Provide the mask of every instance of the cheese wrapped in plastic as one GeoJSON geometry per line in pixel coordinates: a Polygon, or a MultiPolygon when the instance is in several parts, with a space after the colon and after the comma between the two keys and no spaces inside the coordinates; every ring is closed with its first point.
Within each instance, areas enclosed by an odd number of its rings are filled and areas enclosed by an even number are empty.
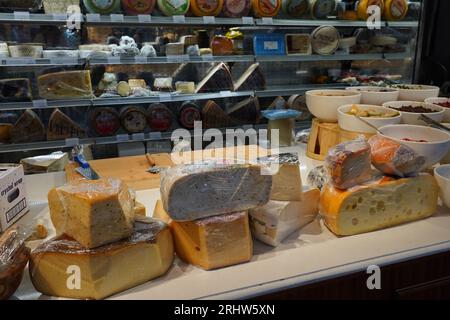
{"type": "Polygon", "coordinates": [[[325,166],[327,169],[330,177],[330,181],[336,188],[343,189],[347,189],[353,187],[369,180],[372,176],[371,163],[371,152],[370,145],[363,139],[352,140],[338,145],[330,150],[328,155],[325,160],[325,166]]]}
{"type": "Polygon", "coordinates": [[[87,249],[68,237],[58,237],[42,244],[32,252],[29,269],[31,280],[36,290],[46,295],[82,299],[102,299],[146,282],[165,274],[173,263],[174,251],[172,235],[166,224],[158,220],[148,219],[144,222],[137,222],[131,236],[124,240],[93,249],[87,249]]]}
{"type": "Polygon", "coordinates": [[[170,168],[164,171],[161,176],[161,198],[165,209],[173,220],[180,221],[191,221],[212,216],[251,209],[263,205],[269,201],[272,187],[272,176],[264,174],[263,166],[243,164],[228,164],[223,162],[207,161],[197,164],[183,165],[170,168]]]}
{"type": "Polygon", "coordinates": [[[129,189],[122,181],[110,178],[92,181],[84,180],[75,184],[52,189],[48,195],[50,213],[51,219],[56,230],[57,234],[65,234],[79,242],[84,248],[94,248],[120,240],[128,237],[133,233],[134,213],[134,209],[135,203],[129,189]]]}
{"type": "Polygon", "coordinates": [[[407,146],[385,137],[379,136],[375,136],[368,140],[371,147],[371,159],[373,166],[385,174],[390,175],[394,175],[400,177],[404,177],[418,173],[424,165],[426,160],[423,156],[419,156],[416,152],[407,146]]]}
{"type": "Polygon", "coordinates": [[[427,174],[422,174],[415,177],[397,179],[390,177],[385,177],[348,190],[339,190],[328,184],[322,191],[320,203],[320,211],[324,218],[326,224],[333,233],[343,236],[353,235],[378,230],[408,222],[425,218],[430,216],[436,212],[438,200],[438,186],[434,177],[427,174]]]}
{"type": "Polygon", "coordinates": [[[66,71],[46,74],[38,77],[38,82],[39,94],[41,98],[51,100],[84,98],[88,99],[93,98],[93,94],[90,73],[89,69],[82,71],[66,71]]]}

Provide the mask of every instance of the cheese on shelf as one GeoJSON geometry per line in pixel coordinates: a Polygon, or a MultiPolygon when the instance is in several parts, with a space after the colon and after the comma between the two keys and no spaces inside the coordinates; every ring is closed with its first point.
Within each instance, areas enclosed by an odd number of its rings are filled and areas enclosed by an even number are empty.
{"type": "Polygon", "coordinates": [[[13,127],[13,125],[8,123],[0,123],[0,143],[9,143],[11,139],[11,131],[13,127]]]}
{"type": "Polygon", "coordinates": [[[70,298],[85,299],[102,299],[149,281],[166,273],[172,264],[174,257],[173,239],[171,233],[166,224],[156,220],[150,220],[146,223],[137,222],[132,234],[128,239],[95,249],[85,249],[72,239],[65,237],[60,237],[42,244],[32,252],[29,269],[31,280],[36,290],[46,295],[70,298]],[[79,283],[76,279],[76,275],[80,277],[79,283]]]}
{"type": "Polygon", "coordinates": [[[250,66],[242,75],[234,85],[234,91],[249,91],[264,90],[266,86],[266,82],[265,77],[260,67],[259,63],[255,63],[250,66]]]}
{"type": "Polygon", "coordinates": [[[223,8],[222,12],[224,16],[234,18],[238,18],[249,15],[251,8],[252,5],[251,0],[224,0],[223,8]]]}
{"type": "Polygon", "coordinates": [[[18,143],[37,142],[45,140],[46,134],[44,125],[38,116],[33,110],[27,109],[20,117],[14,125],[10,132],[11,142],[14,143],[18,143]]]}
{"type": "Polygon", "coordinates": [[[205,105],[202,110],[203,127],[206,129],[213,128],[225,128],[233,126],[236,124],[232,118],[214,101],[210,100],[205,105]]]}
{"type": "Polygon", "coordinates": [[[293,153],[283,153],[285,154],[274,155],[258,159],[259,163],[269,166],[269,168],[273,166],[278,166],[278,172],[272,177],[273,181],[272,191],[270,196],[271,200],[288,201],[302,201],[302,183],[300,171],[300,162],[297,154],[293,153]]]}
{"type": "Polygon", "coordinates": [[[252,124],[258,124],[261,116],[260,110],[260,106],[259,101],[257,97],[250,97],[246,99],[239,102],[231,107],[227,109],[227,113],[230,118],[238,125],[252,124]]]}
{"type": "Polygon", "coordinates": [[[145,109],[137,106],[131,106],[123,108],[120,115],[122,127],[129,133],[134,134],[132,133],[137,133],[144,132],[147,126],[147,117],[145,109]]]}
{"type": "Polygon", "coordinates": [[[90,73],[87,69],[84,71],[68,71],[46,74],[38,77],[38,85],[40,97],[46,99],[53,99],[55,100],[60,99],[83,98],[92,98],[93,96],[90,73]]]}
{"type": "Polygon", "coordinates": [[[255,16],[259,18],[264,17],[273,17],[277,15],[280,10],[282,5],[281,0],[252,0],[253,10],[255,16]]]}
{"type": "Polygon", "coordinates": [[[121,0],[83,0],[83,2],[84,6],[89,13],[94,13],[106,15],[108,14],[121,12],[120,11],[121,5],[121,0]]]}
{"type": "Polygon", "coordinates": [[[309,0],[283,0],[282,3],[282,8],[283,12],[291,17],[299,18],[306,14],[309,8],[309,0]]]}
{"type": "Polygon", "coordinates": [[[162,204],[158,201],[155,208],[154,217],[168,223],[172,232],[174,239],[175,252],[179,258],[186,262],[207,270],[210,270],[234,265],[247,262],[251,260],[253,253],[253,244],[249,227],[248,213],[244,211],[188,222],[180,222],[172,221],[164,210],[162,204]]]}
{"type": "Polygon", "coordinates": [[[86,133],[84,129],[83,129],[76,123],[66,115],[58,109],[55,109],[51,116],[49,120],[47,131],[47,140],[62,140],[73,137],[80,138],[86,138],[86,133]]]}
{"type": "Polygon", "coordinates": [[[151,14],[152,13],[154,9],[156,4],[156,0],[122,0],[122,6],[125,12],[129,15],[151,14]]]}
{"type": "Polygon", "coordinates": [[[30,80],[25,78],[18,78],[14,79],[0,79],[0,102],[13,102],[28,101],[32,99],[30,80]]]}
{"type": "Polygon", "coordinates": [[[311,189],[304,192],[302,196],[302,201],[269,201],[265,206],[250,210],[250,225],[253,236],[264,243],[276,247],[283,241],[293,233],[314,220],[318,213],[319,209],[320,193],[319,189],[311,189]]]}
{"type": "Polygon", "coordinates": [[[135,201],[134,210],[134,215],[141,216],[145,217],[146,215],[146,207],[141,203],[137,201],[135,201]]]}
{"type": "Polygon", "coordinates": [[[243,211],[263,205],[269,201],[272,184],[272,176],[262,174],[262,168],[257,165],[232,165],[211,161],[201,163],[177,166],[165,170],[161,175],[161,196],[165,209],[173,220],[180,221],[189,221],[232,212],[243,211]]]}
{"type": "Polygon", "coordinates": [[[48,196],[50,213],[51,219],[56,230],[57,234],[66,234],[80,243],[83,247],[90,248],[94,248],[114,242],[129,237],[133,231],[134,213],[134,202],[128,188],[122,181],[114,179],[102,179],[93,181],[85,181],[72,185],[68,185],[50,190],[48,196]]]}
{"type": "Polygon", "coordinates": [[[369,16],[368,9],[371,6],[378,6],[380,9],[380,14],[383,14],[384,8],[384,0],[362,0],[357,3],[357,15],[360,20],[367,20],[369,16]]]}
{"type": "Polygon", "coordinates": [[[79,50],[44,50],[43,53],[43,57],[44,59],[61,58],[78,58],[79,56],[79,50]]]}
{"type": "Polygon", "coordinates": [[[224,0],[191,0],[190,3],[192,13],[196,16],[217,16],[222,11],[223,5],[224,0]]]}
{"type": "Polygon", "coordinates": [[[159,10],[166,16],[183,15],[187,13],[189,9],[190,5],[190,0],[158,0],[157,2],[159,10]]]}
{"type": "Polygon", "coordinates": [[[386,20],[393,21],[403,20],[405,17],[408,11],[408,4],[407,0],[385,0],[384,16],[386,20]]]}
{"type": "Polygon", "coordinates": [[[348,190],[338,190],[329,185],[325,186],[321,198],[321,212],[327,225],[333,233],[343,236],[353,235],[377,230],[428,217],[436,212],[438,197],[438,186],[435,178],[427,174],[422,174],[416,177],[399,179],[385,177],[378,181],[348,190]]]}
{"type": "Polygon", "coordinates": [[[225,63],[219,63],[209,71],[206,77],[198,84],[196,89],[196,93],[214,92],[223,91],[227,91],[225,90],[233,91],[234,87],[233,80],[230,71],[228,67],[225,63]]]}

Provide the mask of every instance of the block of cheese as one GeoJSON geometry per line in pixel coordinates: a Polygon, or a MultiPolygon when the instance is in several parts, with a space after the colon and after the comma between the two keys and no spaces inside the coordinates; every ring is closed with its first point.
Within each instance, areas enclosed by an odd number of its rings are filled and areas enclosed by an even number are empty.
{"type": "Polygon", "coordinates": [[[202,110],[203,127],[206,129],[213,128],[225,128],[230,127],[236,125],[236,124],[232,118],[214,101],[210,100],[205,105],[202,110]]]}
{"type": "Polygon", "coordinates": [[[78,58],[79,56],[79,50],[44,50],[43,53],[43,57],[44,59],[61,58],[78,58]]]}
{"type": "Polygon", "coordinates": [[[19,78],[15,79],[0,79],[0,102],[13,102],[28,101],[32,99],[30,80],[25,78],[19,78]]]}
{"type": "Polygon", "coordinates": [[[216,215],[246,210],[263,205],[269,201],[272,184],[272,176],[262,174],[262,167],[258,165],[234,164],[221,163],[214,161],[206,161],[201,163],[171,167],[161,174],[161,196],[165,209],[171,218],[177,221],[191,221],[216,215]]]}
{"type": "Polygon", "coordinates": [[[62,140],[73,137],[78,138],[86,138],[86,133],[84,129],[83,129],[76,123],[61,111],[56,108],[49,120],[47,131],[47,140],[62,140]]]}
{"type": "Polygon", "coordinates": [[[293,233],[314,220],[319,212],[320,193],[319,189],[311,189],[304,192],[302,196],[302,201],[277,201],[271,200],[264,206],[250,210],[250,225],[253,236],[257,239],[269,245],[276,247],[283,241],[293,233]]]}
{"type": "Polygon", "coordinates": [[[343,189],[347,189],[360,184],[369,180],[372,176],[371,163],[371,149],[369,144],[363,138],[351,141],[345,142],[338,145],[330,150],[328,155],[325,160],[325,165],[329,173],[331,182],[336,188],[343,189]]]}
{"type": "Polygon", "coordinates": [[[172,232],[174,240],[175,251],[178,257],[184,261],[204,269],[209,270],[225,267],[247,262],[251,260],[253,253],[253,244],[249,227],[248,213],[246,211],[233,213],[187,222],[178,222],[171,220],[165,211],[160,201],[158,201],[155,208],[154,217],[168,223],[172,232]]]}
{"type": "Polygon", "coordinates": [[[332,232],[338,235],[346,236],[373,231],[428,217],[436,212],[438,197],[438,186],[435,178],[427,174],[422,174],[416,177],[396,179],[386,177],[380,180],[348,190],[339,190],[330,185],[324,187],[321,197],[321,213],[324,217],[326,223],[332,232]]]}
{"type": "Polygon", "coordinates": [[[88,98],[93,98],[90,73],[87,69],[83,71],[68,71],[46,74],[38,77],[38,85],[40,97],[46,99],[55,99],[88,98]]]}
{"type": "Polygon", "coordinates": [[[141,203],[137,201],[135,201],[134,208],[134,212],[135,216],[141,216],[145,217],[146,215],[146,207],[141,203]]]}
{"type": "Polygon", "coordinates": [[[234,85],[234,91],[239,91],[264,90],[266,86],[266,82],[265,77],[260,67],[259,63],[255,63],[250,66],[242,75],[234,85]]]}
{"type": "Polygon", "coordinates": [[[11,142],[16,143],[36,142],[45,140],[46,134],[44,125],[37,114],[33,111],[31,109],[27,109],[20,117],[14,125],[10,132],[11,142]]]}
{"type": "Polygon", "coordinates": [[[223,91],[227,91],[225,90],[234,91],[234,86],[232,78],[230,71],[228,67],[225,63],[219,63],[209,71],[206,77],[198,84],[196,89],[196,93],[214,92],[223,91]]]}
{"type": "Polygon", "coordinates": [[[137,222],[131,237],[121,241],[94,249],[86,249],[72,239],[65,237],[60,237],[44,243],[38,247],[32,252],[29,270],[31,279],[36,290],[46,295],[82,299],[102,299],[149,281],[166,273],[172,264],[174,257],[173,239],[170,231],[165,224],[157,220],[149,220],[145,223],[137,222]],[[76,280],[71,280],[76,274],[81,277],[78,290],[76,280]],[[75,270],[74,266],[80,268],[75,270]]]}
{"type": "Polygon", "coordinates": [[[133,231],[134,213],[134,202],[129,189],[122,181],[110,178],[91,181],[83,181],[76,184],[64,186],[50,190],[48,196],[50,213],[51,219],[56,230],[57,234],[65,234],[76,240],[85,248],[94,248],[114,242],[129,237],[133,231]]]}
{"type": "Polygon", "coordinates": [[[278,169],[277,173],[272,176],[273,182],[271,196],[271,200],[288,201],[302,201],[302,184],[299,159],[298,154],[292,153],[283,153],[285,154],[273,155],[258,159],[258,162],[269,167],[269,168],[273,166],[278,169]]]}

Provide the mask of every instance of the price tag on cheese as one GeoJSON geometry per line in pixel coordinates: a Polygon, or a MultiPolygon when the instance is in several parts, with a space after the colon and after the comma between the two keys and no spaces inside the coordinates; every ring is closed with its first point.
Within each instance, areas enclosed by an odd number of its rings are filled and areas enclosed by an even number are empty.
{"type": "Polygon", "coordinates": [[[110,16],[111,22],[122,22],[124,21],[124,17],[123,14],[111,14],[110,16]]]}
{"type": "Polygon", "coordinates": [[[53,13],[52,16],[53,17],[53,21],[66,21],[68,19],[68,15],[63,13],[53,13]]]}
{"type": "Polygon", "coordinates": [[[30,20],[30,14],[29,12],[15,11],[14,12],[14,19],[17,20],[21,21],[26,20],[30,20]]]}
{"type": "Polygon", "coordinates": [[[166,93],[162,92],[160,93],[159,94],[159,101],[162,102],[171,102],[172,100],[172,94],[170,93],[166,93]]]}
{"type": "Polygon", "coordinates": [[[278,50],[279,46],[277,41],[265,41],[264,44],[264,50],[278,50]]]}
{"type": "Polygon", "coordinates": [[[213,55],[211,54],[205,54],[207,55],[202,55],[201,57],[203,61],[213,61],[214,59],[213,55]]]}
{"type": "Polygon", "coordinates": [[[36,60],[32,58],[6,58],[5,61],[6,65],[29,65],[36,64],[36,60]]]}
{"type": "Polygon", "coordinates": [[[32,104],[33,108],[48,108],[48,103],[46,99],[41,99],[39,100],[33,100],[32,104]]]}
{"type": "Polygon", "coordinates": [[[182,63],[190,59],[188,57],[187,60],[185,55],[175,55],[173,56],[167,56],[167,62],[172,63],[182,63]]]}
{"type": "Polygon", "coordinates": [[[145,139],[145,134],[143,133],[137,133],[132,135],[132,140],[137,142],[138,141],[144,141],[145,139]]]}
{"type": "Polygon", "coordinates": [[[161,132],[150,132],[149,138],[151,139],[149,140],[160,140],[162,139],[162,135],[161,132]]]}
{"type": "Polygon", "coordinates": [[[254,20],[253,17],[244,16],[246,17],[242,17],[242,24],[247,25],[252,25],[254,24],[254,20]]]}
{"type": "Polygon", "coordinates": [[[175,15],[171,18],[173,18],[173,22],[177,24],[180,23],[185,23],[186,19],[185,20],[185,16],[179,15],[175,15]]]}
{"type": "Polygon", "coordinates": [[[273,18],[269,17],[263,17],[262,20],[262,24],[267,25],[273,25],[273,18]]]}
{"type": "Polygon", "coordinates": [[[203,23],[206,24],[215,24],[216,21],[214,16],[204,16],[203,19],[203,23]]]}
{"type": "Polygon", "coordinates": [[[121,64],[121,60],[120,57],[114,56],[111,56],[107,57],[107,60],[108,64],[121,64]]]}
{"type": "Polygon", "coordinates": [[[134,59],[136,64],[146,64],[148,62],[148,58],[144,56],[135,56],[134,59]]]}
{"type": "Polygon", "coordinates": [[[72,147],[80,145],[80,143],[79,138],[69,138],[65,140],[65,146],[68,147],[72,147]]]}
{"type": "Polygon", "coordinates": [[[228,90],[226,91],[220,91],[220,96],[225,97],[230,97],[232,94],[232,92],[228,90]]]}
{"type": "Polygon", "coordinates": [[[150,15],[138,15],[138,19],[139,23],[151,23],[152,19],[152,16],[150,15]]]}
{"type": "Polygon", "coordinates": [[[127,134],[121,134],[116,136],[116,141],[119,142],[128,142],[129,140],[129,135],[127,134]]]}
{"type": "Polygon", "coordinates": [[[86,21],[89,22],[100,22],[101,19],[99,14],[87,14],[86,17],[86,21]]]}

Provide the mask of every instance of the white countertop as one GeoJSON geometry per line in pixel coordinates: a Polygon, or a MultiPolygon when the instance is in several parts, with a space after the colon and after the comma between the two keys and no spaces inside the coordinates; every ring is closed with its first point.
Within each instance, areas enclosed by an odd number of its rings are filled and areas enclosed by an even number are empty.
{"type": "MultiPolygon", "coordinates": [[[[117,295],[110,299],[241,299],[248,298],[366,270],[368,266],[375,264],[381,266],[450,250],[450,209],[440,207],[435,216],[427,219],[375,232],[355,236],[338,238],[329,231],[319,219],[313,222],[292,236],[279,247],[274,249],[255,240],[254,255],[252,262],[212,271],[205,271],[176,259],[174,265],[166,275],[117,295]]],[[[26,223],[39,218],[49,222],[46,194],[50,188],[64,183],[64,175],[59,173],[26,177],[29,197],[32,204],[30,213],[20,222],[26,223]]],[[[14,296],[19,299],[50,299],[35,291],[31,283],[27,272],[25,272],[24,280],[14,296]]],[[[147,211],[150,216],[160,193],[158,189],[137,192],[137,199],[147,207],[147,211]]],[[[321,163],[305,157],[301,156],[303,182],[309,170],[321,163]]],[[[289,148],[304,154],[304,146],[289,148]]]]}

